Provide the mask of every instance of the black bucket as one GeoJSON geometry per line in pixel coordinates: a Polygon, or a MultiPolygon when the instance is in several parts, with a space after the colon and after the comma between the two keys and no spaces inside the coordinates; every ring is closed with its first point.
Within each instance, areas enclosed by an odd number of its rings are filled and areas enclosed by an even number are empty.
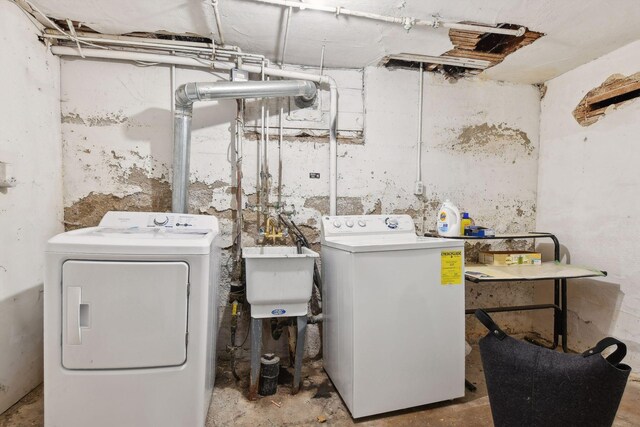
{"type": "Polygon", "coordinates": [[[509,337],[496,325],[488,314],[481,310],[476,310],[475,316],[491,331],[479,341],[480,350],[494,423],[496,427],[532,427],[536,426],[552,427],[559,426],[603,427],[612,425],[631,370],[630,366],[620,363],[626,354],[626,345],[614,338],[605,338],[594,347],[581,354],[568,354],[555,351],[509,337]],[[618,348],[606,358],[600,353],[613,344],[618,348]]]}
{"type": "Polygon", "coordinates": [[[263,396],[267,396],[275,394],[277,390],[278,377],[279,373],[279,358],[273,354],[266,354],[261,357],[261,371],[259,381],[259,394],[263,396]]]}

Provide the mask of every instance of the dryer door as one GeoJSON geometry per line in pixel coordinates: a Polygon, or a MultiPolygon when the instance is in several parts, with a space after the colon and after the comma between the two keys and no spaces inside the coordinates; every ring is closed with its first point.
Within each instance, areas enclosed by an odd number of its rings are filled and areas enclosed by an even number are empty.
{"type": "Polygon", "coordinates": [[[64,263],[62,278],[62,365],[68,369],[108,369],[164,367],[181,365],[186,362],[187,346],[188,287],[189,267],[185,262],[133,262],[77,261],[72,260],[64,263]]]}

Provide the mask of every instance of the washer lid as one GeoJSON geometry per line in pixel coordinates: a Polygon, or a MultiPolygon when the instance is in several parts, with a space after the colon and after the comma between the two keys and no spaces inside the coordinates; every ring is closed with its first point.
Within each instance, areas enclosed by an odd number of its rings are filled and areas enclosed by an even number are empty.
{"type": "Polygon", "coordinates": [[[323,246],[331,247],[353,253],[386,251],[409,250],[431,249],[442,248],[464,247],[464,242],[461,240],[413,236],[399,236],[396,238],[389,236],[361,236],[360,237],[346,236],[324,239],[323,246]]]}

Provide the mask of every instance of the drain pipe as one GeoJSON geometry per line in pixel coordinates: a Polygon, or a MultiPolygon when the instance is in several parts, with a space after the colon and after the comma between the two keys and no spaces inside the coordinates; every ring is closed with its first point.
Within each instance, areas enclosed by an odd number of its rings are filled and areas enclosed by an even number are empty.
{"type": "Polygon", "coordinates": [[[312,104],[316,96],[317,92],[316,84],[310,81],[292,80],[271,81],[226,82],[204,83],[189,83],[182,85],[176,90],[175,99],[174,132],[174,156],[172,190],[172,211],[176,213],[187,213],[188,203],[189,163],[190,156],[191,122],[194,102],[221,99],[232,99],[282,97],[296,96],[296,105],[303,108],[312,104]]]}

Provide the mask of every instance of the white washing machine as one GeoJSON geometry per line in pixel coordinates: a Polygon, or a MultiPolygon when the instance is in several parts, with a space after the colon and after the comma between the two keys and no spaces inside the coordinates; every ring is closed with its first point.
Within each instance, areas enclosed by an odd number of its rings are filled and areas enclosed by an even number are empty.
{"type": "Polygon", "coordinates": [[[220,259],[217,247],[218,224],[216,217],[165,213],[108,212],[98,226],[68,232],[53,237],[47,244],[47,268],[44,289],[45,427],[204,427],[212,391],[215,373],[215,349],[217,325],[217,294],[220,259]]]}
{"type": "Polygon", "coordinates": [[[413,221],[408,215],[369,215],[365,216],[326,216],[322,218],[323,344],[324,367],[354,418],[358,418],[456,398],[464,396],[465,345],[464,268],[464,244],[459,240],[417,237],[413,221]]]}

